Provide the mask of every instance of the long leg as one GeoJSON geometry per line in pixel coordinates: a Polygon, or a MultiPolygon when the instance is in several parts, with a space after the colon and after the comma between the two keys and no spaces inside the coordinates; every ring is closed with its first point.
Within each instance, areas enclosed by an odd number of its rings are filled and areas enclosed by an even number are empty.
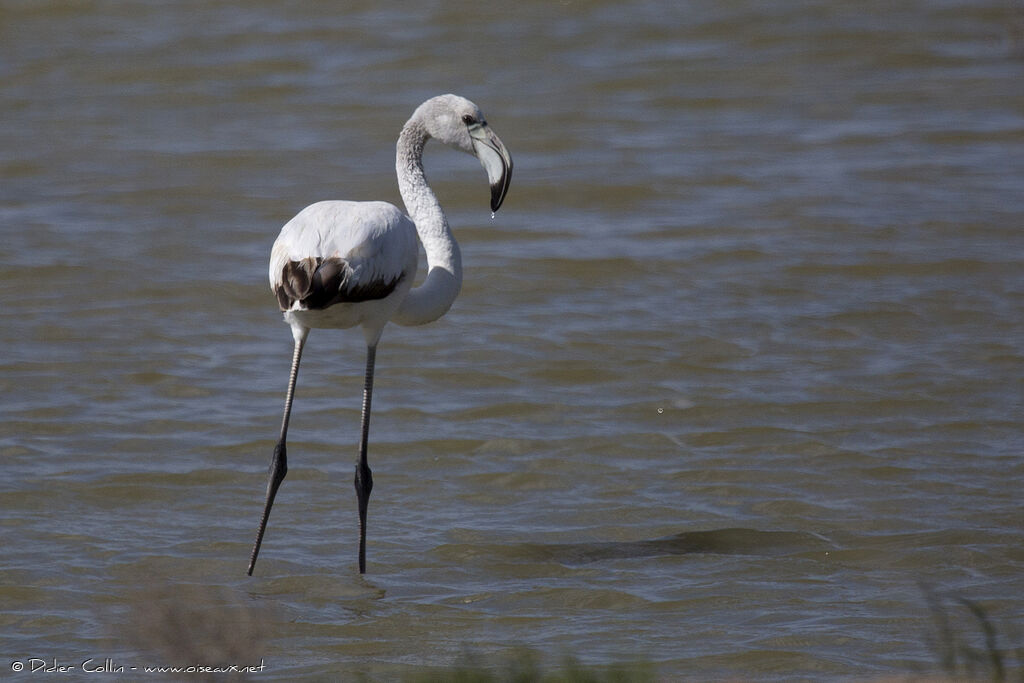
{"type": "Polygon", "coordinates": [[[287,473],[286,438],[301,355],[310,329],[302,327],[293,327],[294,347],[291,367],[279,440],[275,447],[268,475],[268,481],[265,506],[252,552],[247,573],[251,576],[260,549],[269,515],[272,506],[279,487],[287,473]]]}
{"type": "Polygon", "coordinates": [[[358,560],[359,570],[361,574],[365,573],[366,555],[366,520],[368,501],[373,485],[372,474],[367,462],[367,451],[376,347],[375,345],[368,345],[361,420],[361,435],[359,451],[359,459],[356,465],[354,483],[357,496],[359,519],[359,541],[358,560]]]}

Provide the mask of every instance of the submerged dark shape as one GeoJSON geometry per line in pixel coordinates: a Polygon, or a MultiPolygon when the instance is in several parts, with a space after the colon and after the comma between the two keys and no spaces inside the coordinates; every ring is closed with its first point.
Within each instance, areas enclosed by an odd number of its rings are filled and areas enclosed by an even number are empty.
{"type": "Polygon", "coordinates": [[[829,548],[833,546],[820,537],[802,532],[778,531],[765,531],[741,528],[726,528],[717,530],[683,532],[671,536],[647,540],[590,544],[569,544],[566,548],[580,553],[582,561],[594,561],[606,559],[706,553],[730,555],[780,555],[829,548]]]}
{"type": "Polygon", "coordinates": [[[677,555],[702,554],[777,556],[834,549],[834,545],[823,537],[803,532],[781,531],[765,531],[741,528],[683,532],[665,537],[632,541],[580,543],[530,543],[518,545],[487,545],[489,553],[480,552],[476,554],[492,554],[508,560],[512,554],[516,560],[540,561],[571,565],[618,559],[635,559],[677,555]]]}

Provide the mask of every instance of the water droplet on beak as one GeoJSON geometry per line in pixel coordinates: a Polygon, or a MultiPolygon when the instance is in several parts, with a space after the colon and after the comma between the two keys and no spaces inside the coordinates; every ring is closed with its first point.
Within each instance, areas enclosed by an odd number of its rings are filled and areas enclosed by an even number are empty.
{"type": "Polygon", "coordinates": [[[496,213],[492,211],[491,215],[491,219],[494,220],[496,215],[496,213]]]}

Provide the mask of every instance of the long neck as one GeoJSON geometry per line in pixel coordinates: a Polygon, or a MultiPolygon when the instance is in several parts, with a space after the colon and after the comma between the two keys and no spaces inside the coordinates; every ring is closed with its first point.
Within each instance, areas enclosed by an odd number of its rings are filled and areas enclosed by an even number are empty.
{"type": "Polygon", "coordinates": [[[461,255],[437,198],[427,183],[422,163],[423,148],[429,137],[419,120],[414,116],[403,128],[397,144],[396,167],[399,189],[409,215],[414,222],[426,254],[428,269],[427,277],[421,285],[408,293],[394,318],[397,323],[404,325],[415,325],[427,323],[437,319],[446,313],[459,293],[462,280],[461,255]]]}

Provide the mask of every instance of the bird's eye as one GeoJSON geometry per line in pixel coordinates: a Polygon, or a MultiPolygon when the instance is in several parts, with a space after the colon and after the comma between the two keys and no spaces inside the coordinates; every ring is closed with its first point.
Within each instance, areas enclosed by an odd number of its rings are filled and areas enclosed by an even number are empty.
{"type": "Polygon", "coordinates": [[[462,117],[462,120],[465,124],[470,125],[474,123],[475,119],[472,115],[468,114],[464,114],[462,117]]]}

